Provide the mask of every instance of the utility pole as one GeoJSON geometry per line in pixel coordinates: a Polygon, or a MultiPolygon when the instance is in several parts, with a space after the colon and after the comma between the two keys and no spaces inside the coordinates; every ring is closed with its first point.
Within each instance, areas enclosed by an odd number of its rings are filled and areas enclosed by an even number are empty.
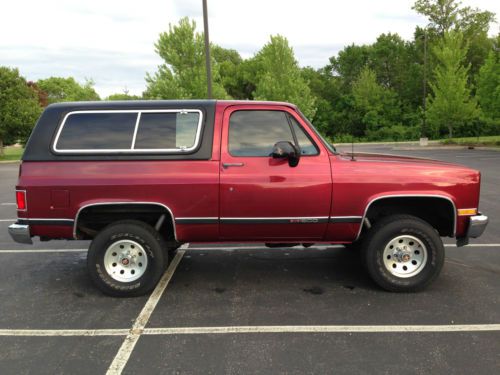
{"type": "Polygon", "coordinates": [[[212,99],[212,81],[211,66],[210,49],[209,36],[208,23],[207,0],[203,0],[203,7],[204,29],[205,53],[206,66],[207,82],[207,93],[208,99],[212,99]]]}
{"type": "Polygon", "coordinates": [[[427,28],[425,28],[424,31],[424,62],[423,83],[423,120],[422,133],[422,137],[426,137],[427,133],[426,120],[426,105],[427,73],[427,28]]]}

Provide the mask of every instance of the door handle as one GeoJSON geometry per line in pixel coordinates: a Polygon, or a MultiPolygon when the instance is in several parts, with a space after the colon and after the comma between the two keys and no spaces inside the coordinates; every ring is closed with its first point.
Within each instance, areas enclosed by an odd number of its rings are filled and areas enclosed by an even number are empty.
{"type": "Polygon", "coordinates": [[[244,163],[240,162],[242,163],[222,163],[223,168],[236,167],[240,167],[244,166],[244,163]]]}

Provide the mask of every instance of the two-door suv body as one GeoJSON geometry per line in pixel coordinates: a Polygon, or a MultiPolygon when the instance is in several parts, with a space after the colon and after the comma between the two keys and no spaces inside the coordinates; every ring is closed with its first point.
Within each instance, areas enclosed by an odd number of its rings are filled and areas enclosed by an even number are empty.
{"type": "Polygon", "coordinates": [[[326,142],[294,105],[287,103],[201,100],[197,101],[146,101],[62,103],[48,106],[33,130],[22,159],[17,187],[18,221],[9,227],[10,234],[18,242],[31,243],[34,235],[42,239],[91,239],[87,262],[90,276],[99,288],[108,294],[125,296],[145,294],[155,286],[169,262],[169,254],[184,242],[263,242],[271,246],[320,243],[341,244],[358,249],[371,277],[383,288],[393,291],[421,290],[437,277],[444,263],[444,248],[440,237],[456,237],[459,244],[466,244],[469,237],[478,237],[485,229],[488,219],[479,212],[480,172],[465,167],[431,160],[371,154],[342,155],[326,142]]]}

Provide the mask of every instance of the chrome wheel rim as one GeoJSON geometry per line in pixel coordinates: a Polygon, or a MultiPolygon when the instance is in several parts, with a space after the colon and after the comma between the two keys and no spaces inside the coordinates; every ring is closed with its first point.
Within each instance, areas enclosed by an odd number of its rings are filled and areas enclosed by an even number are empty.
{"type": "Polygon", "coordinates": [[[120,240],[110,245],[106,250],[104,256],[104,266],[109,276],[115,280],[121,282],[131,282],[140,278],[146,271],[148,264],[148,258],[144,249],[139,243],[131,240],[120,240]]]}
{"type": "Polygon", "coordinates": [[[428,257],[427,249],[423,242],[414,236],[407,235],[403,235],[391,239],[384,248],[383,257],[383,263],[388,272],[394,276],[402,278],[407,278],[412,277],[420,273],[425,267],[428,257]]]}

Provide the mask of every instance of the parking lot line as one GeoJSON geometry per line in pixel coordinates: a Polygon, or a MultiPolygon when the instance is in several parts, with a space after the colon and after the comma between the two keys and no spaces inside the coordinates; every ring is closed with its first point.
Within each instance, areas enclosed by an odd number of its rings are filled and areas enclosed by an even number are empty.
{"type": "Polygon", "coordinates": [[[56,329],[52,330],[48,329],[43,330],[21,329],[0,329],[0,336],[30,336],[34,337],[45,336],[55,336],[59,337],[68,336],[87,336],[91,337],[98,336],[125,336],[131,331],[128,329],[105,329],[83,330],[66,330],[56,329]]]}
{"type": "Polygon", "coordinates": [[[154,290],[150,296],[142,310],[139,314],[121,346],[109,367],[107,373],[109,375],[116,375],[121,374],[126,365],[131,354],[159,300],[167,287],[189,244],[184,244],[177,252],[170,265],[154,290]]]}
{"type": "Polygon", "coordinates": [[[450,332],[495,332],[500,331],[500,324],[454,324],[452,325],[313,325],[267,326],[224,326],[202,327],[178,327],[148,328],[122,329],[69,330],[44,330],[0,329],[0,336],[58,337],[79,336],[83,337],[106,336],[127,336],[114,361],[108,370],[108,374],[119,374],[123,369],[133,349],[132,342],[134,346],[140,335],[189,335],[222,334],[269,333],[400,333],[439,332],[443,333],[450,332]],[[133,334],[135,338],[130,338],[133,334]]]}
{"type": "Polygon", "coordinates": [[[397,333],[414,332],[465,332],[488,331],[500,331],[500,324],[471,324],[469,325],[316,325],[294,326],[244,326],[210,327],[183,327],[161,328],[145,328],[143,334],[146,335],[170,335],[193,334],[224,334],[247,333],[347,333],[376,333],[393,332],[397,333]]]}

